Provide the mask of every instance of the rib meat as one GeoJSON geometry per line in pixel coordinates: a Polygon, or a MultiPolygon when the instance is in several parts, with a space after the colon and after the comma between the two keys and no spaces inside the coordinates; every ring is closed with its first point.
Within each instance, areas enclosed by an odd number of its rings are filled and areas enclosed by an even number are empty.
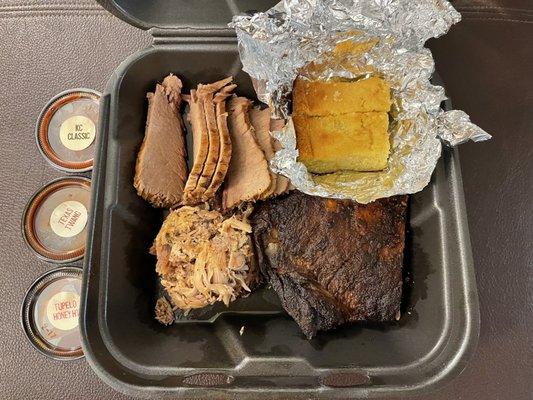
{"type": "Polygon", "coordinates": [[[252,218],[255,245],[261,270],[279,296],[285,309],[295,320],[309,339],[318,331],[330,329],[349,321],[391,321],[399,316],[402,287],[402,273],[407,195],[382,199],[364,206],[352,201],[336,200],[310,196],[296,192],[257,205],[252,218]]]}
{"type": "Polygon", "coordinates": [[[157,84],[154,92],[147,95],[149,105],[144,139],[138,154],[135,169],[134,186],[141,197],[156,207],[169,208],[180,203],[187,177],[187,156],[184,135],[184,128],[180,113],[182,84],[179,78],[171,74],[165,78],[161,84],[157,84]]]}
{"type": "Polygon", "coordinates": [[[253,102],[243,97],[233,97],[229,102],[229,113],[228,124],[232,145],[232,155],[225,183],[222,199],[224,208],[229,209],[248,201],[254,201],[262,196],[269,189],[271,182],[270,170],[265,156],[256,139],[254,131],[247,114],[253,102]]]}

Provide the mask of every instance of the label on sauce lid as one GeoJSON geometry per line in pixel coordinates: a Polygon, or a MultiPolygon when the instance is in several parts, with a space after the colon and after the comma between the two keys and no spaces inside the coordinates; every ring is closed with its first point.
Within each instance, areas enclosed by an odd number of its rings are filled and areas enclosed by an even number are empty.
{"type": "Polygon", "coordinates": [[[66,331],[74,329],[78,326],[79,309],[80,299],[79,295],[73,292],[62,291],[54,295],[48,302],[46,310],[48,319],[51,324],[58,329],[66,331]]]}
{"type": "Polygon", "coordinates": [[[83,356],[79,326],[81,283],[82,269],[75,267],[63,267],[47,272],[35,281],[26,293],[21,311],[22,323],[24,331],[31,344],[40,352],[55,359],[76,359],[83,356]]]}
{"type": "Polygon", "coordinates": [[[75,236],[82,232],[86,225],[88,218],[88,212],[85,206],[81,202],[70,200],[61,203],[55,208],[50,217],[50,226],[54,233],[63,238],[67,238],[75,236]]]}
{"type": "Polygon", "coordinates": [[[78,115],[67,118],[62,124],[61,123],[59,136],[63,145],[70,150],[79,151],[86,149],[93,143],[96,135],[96,128],[94,122],[87,117],[78,115]]]}

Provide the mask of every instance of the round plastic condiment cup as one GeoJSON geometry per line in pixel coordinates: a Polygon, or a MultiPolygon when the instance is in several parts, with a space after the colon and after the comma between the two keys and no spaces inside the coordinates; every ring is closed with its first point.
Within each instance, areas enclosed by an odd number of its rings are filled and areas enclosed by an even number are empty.
{"type": "Polygon", "coordinates": [[[83,357],[79,327],[79,312],[81,285],[82,268],[67,266],[49,271],[37,279],[30,287],[26,293],[21,309],[21,320],[23,329],[32,346],[43,354],[51,358],[59,360],[71,360],[83,357]]]}
{"type": "Polygon", "coordinates": [[[82,258],[85,252],[85,244],[90,204],[90,180],[83,177],[68,177],[55,180],[46,185],[33,196],[26,207],[23,215],[22,224],[23,235],[27,244],[36,254],[40,258],[46,261],[57,263],[68,263],[82,258]]]}
{"type": "Polygon", "coordinates": [[[62,92],[50,100],[39,116],[36,128],[36,140],[41,153],[52,166],[62,171],[69,172],[84,172],[92,169],[98,125],[100,93],[93,90],[80,88],[62,92]]]}

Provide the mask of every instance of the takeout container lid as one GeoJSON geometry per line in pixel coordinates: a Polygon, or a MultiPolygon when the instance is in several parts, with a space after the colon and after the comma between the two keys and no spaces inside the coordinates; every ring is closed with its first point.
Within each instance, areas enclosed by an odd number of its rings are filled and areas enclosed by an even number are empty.
{"type": "Polygon", "coordinates": [[[61,92],[51,99],[42,110],[38,118],[35,130],[36,141],[40,152],[50,165],[61,171],[72,173],[78,173],[92,170],[98,129],[100,93],[91,89],[81,88],[76,88],[61,92]],[[76,134],[77,140],[69,139],[76,134]]]}
{"type": "Polygon", "coordinates": [[[238,0],[234,1],[212,0],[158,0],[157,6],[149,5],[144,1],[112,0],[97,0],[101,5],[116,16],[130,24],[145,30],[150,29],[166,31],[171,31],[180,36],[235,36],[235,31],[227,26],[235,14],[254,13],[258,10],[262,11],[270,8],[279,2],[278,0],[238,0]],[[196,32],[191,34],[191,30],[196,32]]]}
{"type": "Polygon", "coordinates": [[[28,246],[40,258],[46,261],[62,264],[81,259],[85,252],[85,242],[90,205],[90,180],[84,177],[72,176],[74,177],[59,178],[49,183],[35,193],[29,201],[24,211],[22,219],[22,234],[28,246]]]}
{"type": "Polygon", "coordinates": [[[38,278],[30,287],[25,294],[21,309],[21,321],[22,327],[28,339],[34,348],[44,355],[57,360],[73,360],[83,357],[79,327],[79,309],[82,271],[80,267],[67,266],[57,268],[47,272],[38,278]]]}

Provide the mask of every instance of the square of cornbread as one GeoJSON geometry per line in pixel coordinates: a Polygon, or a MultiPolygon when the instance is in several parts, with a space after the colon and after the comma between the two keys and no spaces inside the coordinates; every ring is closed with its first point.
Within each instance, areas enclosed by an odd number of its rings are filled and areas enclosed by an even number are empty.
{"type": "Polygon", "coordinates": [[[390,90],[390,86],[384,79],[377,77],[369,77],[369,78],[352,81],[346,80],[311,81],[301,78],[296,78],[293,89],[293,114],[314,116],[335,115],[356,112],[369,112],[382,111],[389,112],[391,105],[390,90]]]}
{"type": "Polygon", "coordinates": [[[389,120],[386,112],[357,112],[339,115],[328,115],[316,117],[304,115],[292,115],[295,128],[299,153],[299,161],[306,165],[309,172],[321,174],[335,172],[341,170],[364,171],[377,171],[386,168],[390,147],[388,129],[389,120]]]}
{"type": "Polygon", "coordinates": [[[336,172],[341,170],[358,171],[378,171],[386,168],[390,147],[388,129],[388,113],[391,107],[390,85],[380,77],[370,77],[358,80],[347,80],[338,78],[326,81],[313,81],[300,78],[296,79],[293,89],[293,116],[299,153],[299,161],[305,164],[309,172],[322,174],[336,172]]]}

